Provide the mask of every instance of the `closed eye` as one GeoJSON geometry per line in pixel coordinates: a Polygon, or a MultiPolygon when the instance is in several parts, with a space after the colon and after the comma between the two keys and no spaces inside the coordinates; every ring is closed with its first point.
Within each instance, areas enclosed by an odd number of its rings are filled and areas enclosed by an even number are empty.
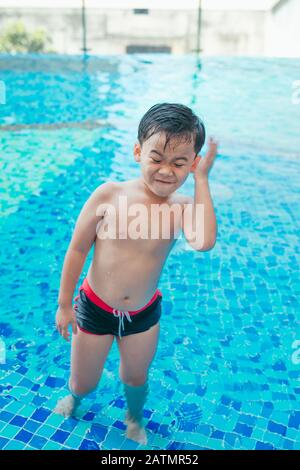
{"type": "MultiPolygon", "coordinates": [[[[157,160],[152,157],[151,156],[151,160],[156,163],[161,163],[161,160],[157,160]]],[[[185,165],[183,164],[179,164],[175,163],[175,165],[174,163],[175,167],[181,167],[185,165]]]]}

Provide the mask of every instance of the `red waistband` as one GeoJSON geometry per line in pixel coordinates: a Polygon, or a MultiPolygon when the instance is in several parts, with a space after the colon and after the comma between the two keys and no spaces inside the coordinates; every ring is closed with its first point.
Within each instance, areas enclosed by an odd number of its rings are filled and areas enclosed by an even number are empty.
{"type": "MultiPolygon", "coordinates": [[[[101,308],[111,313],[116,309],[113,308],[107,304],[100,298],[97,295],[92,289],[89,284],[87,278],[85,278],[82,284],[79,289],[82,289],[90,300],[95,304],[101,308]]],[[[142,311],[148,307],[155,301],[158,296],[162,296],[161,292],[158,288],[152,297],[146,305],[140,309],[133,311],[128,311],[129,314],[133,315],[138,313],[142,311]]]]}

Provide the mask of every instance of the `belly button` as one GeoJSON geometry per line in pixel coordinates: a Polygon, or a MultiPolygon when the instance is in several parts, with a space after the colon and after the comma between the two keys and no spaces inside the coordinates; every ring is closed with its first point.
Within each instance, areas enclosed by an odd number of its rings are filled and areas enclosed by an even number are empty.
{"type": "Polygon", "coordinates": [[[124,300],[128,300],[129,298],[129,296],[125,296],[124,299],[124,300]]]}

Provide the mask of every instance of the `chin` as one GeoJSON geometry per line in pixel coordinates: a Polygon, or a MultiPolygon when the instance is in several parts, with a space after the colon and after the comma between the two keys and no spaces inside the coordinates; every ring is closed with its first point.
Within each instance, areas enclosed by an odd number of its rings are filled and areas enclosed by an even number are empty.
{"type": "Polygon", "coordinates": [[[167,197],[174,192],[177,188],[177,184],[167,185],[161,184],[157,182],[149,181],[145,181],[148,188],[152,193],[159,197],[167,197]]]}
{"type": "Polygon", "coordinates": [[[172,188],[170,188],[160,189],[151,187],[151,191],[158,196],[162,197],[166,197],[173,193],[176,190],[172,188]]]}

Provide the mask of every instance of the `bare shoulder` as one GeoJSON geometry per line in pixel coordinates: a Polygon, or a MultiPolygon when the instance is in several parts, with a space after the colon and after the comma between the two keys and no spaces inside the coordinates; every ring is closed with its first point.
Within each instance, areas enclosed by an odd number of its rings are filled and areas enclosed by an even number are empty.
{"type": "Polygon", "coordinates": [[[93,195],[95,195],[96,199],[101,198],[101,199],[106,198],[108,198],[112,196],[121,189],[121,183],[112,181],[111,181],[106,182],[101,184],[94,190],[93,195]]]}
{"type": "Polygon", "coordinates": [[[177,203],[181,205],[183,210],[185,208],[185,204],[188,204],[193,203],[193,197],[192,197],[188,195],[181,194],[177,194],[173,196],[175,197],[174,198],[173,203],[177,203]]]}

